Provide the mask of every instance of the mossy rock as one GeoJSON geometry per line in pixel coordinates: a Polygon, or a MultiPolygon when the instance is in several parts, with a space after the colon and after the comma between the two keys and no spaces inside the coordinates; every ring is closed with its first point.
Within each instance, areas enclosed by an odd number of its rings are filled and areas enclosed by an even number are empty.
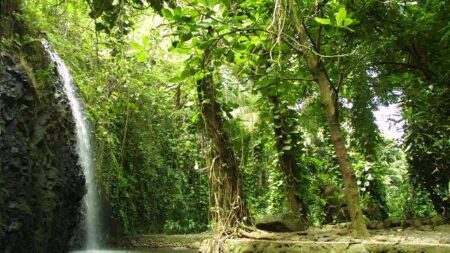
{"type": "Polygon", "coordinates": [[[271,232],[288,232],[303,231],[307,229],[307,224],[299,217],[291,213],[280,213],[282,214],[277,214],[265,216],[257,220],[255,226],[259,229],[271,232]]]}

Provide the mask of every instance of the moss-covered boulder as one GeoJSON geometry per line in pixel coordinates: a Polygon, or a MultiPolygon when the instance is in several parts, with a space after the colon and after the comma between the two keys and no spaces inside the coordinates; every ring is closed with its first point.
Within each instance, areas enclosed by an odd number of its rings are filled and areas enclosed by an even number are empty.
{"type": "Polygon", "coordinates": [[[287,232],[302,231],[308,228],[306,222],[301,219],[297,216],[291,213],[280,213],[282,214],[269,215],[261,218],[257,220],[255,226],[259,229],[271,232],[287,232]]]}

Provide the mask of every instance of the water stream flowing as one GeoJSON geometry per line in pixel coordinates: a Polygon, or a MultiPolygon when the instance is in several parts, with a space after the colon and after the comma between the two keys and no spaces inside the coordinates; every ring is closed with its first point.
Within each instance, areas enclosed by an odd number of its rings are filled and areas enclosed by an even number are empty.
{"type": "Polygon", "coordinates": [[[42,43],[45,49],[56,66],[59,77],[63,84],[63,89],[70,105],[76,128],[76,147],[79,157],[79,161],[83,169],[86,180],[87,193],[84,198],[84,202],[86,211],[84,224],[86,233],[85,237],[86,242],[85,249],[96,249],[100,248],[99,241],[99,225],[98,198],[97,190],[95,182],[95,166],[92,154],[91,135],[88,121],[85,115],[82,102],[76,91],[76,87],[68,68],[60,57],[52,48],[46,40],[42,40],[42,43]]]}

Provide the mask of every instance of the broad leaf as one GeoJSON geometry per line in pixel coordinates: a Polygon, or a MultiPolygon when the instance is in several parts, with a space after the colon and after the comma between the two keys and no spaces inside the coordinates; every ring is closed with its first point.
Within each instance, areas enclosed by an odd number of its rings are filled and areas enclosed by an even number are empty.
{"type": "Polygon", "coordinates": [[[171,11],[171,10],[164,8],[162,10],[161,8],[161,13],[163,16],[164,17],[170,20],[173,19],[173,15],[171,11]]]}
{"type": "Polygon", "coordinates": [[[345,20],[347,16],[347,12],[345,8],[340,8],[338,12],[337,12],[335,16],[336,20],[337,26],[341,26],[340,27],[344,26],[344,20],[345,20]]]}
{"type": "Polygon", "coordinates": [[[344,21],[343,26],[346,27],[347,27],[354,23],[354,20],[350,18],[345,18],[344,21]]]}
{"type": "Polygon", "coordinates": [[[329,25],[331,24],[331,20],[328,18],[322,18],[316,17],[315,20],[317,22],[320,24],[325,25],[329,25]]]}

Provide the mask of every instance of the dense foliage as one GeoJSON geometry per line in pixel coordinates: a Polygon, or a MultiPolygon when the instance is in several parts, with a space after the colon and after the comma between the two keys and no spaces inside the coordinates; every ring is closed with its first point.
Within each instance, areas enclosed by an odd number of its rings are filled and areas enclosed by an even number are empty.
{"type": "MultiPolygon", "coordinates": [[[[192,0],[178,2],[77,0],[55,1],[28,0],[23,2],[23,11],[15,15],[40,30],[40,34],[26,39],[30,41],[47,37],[69,65],[84,98],[96,141],[97,179],[118,230],[128,233],[182,233],[204,231],[218,218],[214,216],[222,206],[214,177],[236,165],[238,187],[243,187],[242,195],[237,189],[243,221],[250,221],[268,214],[298,211],[306,223],[315,225],[346,220],[344,210],[352,207],[342,194],[356,185],[359,203],[367,219],[432,217],[435,213],[449,217],[450,209],[449,182],[450,178],[449,93],[450,45],[449,2],[436,0],[402,1],[292,1],[244,0],[240,1],[192,0]],[[399,106],[403,119],[395,124],[406,133],[399,141],[386,138],[377,125],[375,114],[391,105],[399,106]],[[220,148],[217,143],[230,146],[220,148]],[[344,161],[351,161],[347,169],[344,161]]],[[[19,47],[17,39],[2,40],[2,47],[19,47]]]]}

